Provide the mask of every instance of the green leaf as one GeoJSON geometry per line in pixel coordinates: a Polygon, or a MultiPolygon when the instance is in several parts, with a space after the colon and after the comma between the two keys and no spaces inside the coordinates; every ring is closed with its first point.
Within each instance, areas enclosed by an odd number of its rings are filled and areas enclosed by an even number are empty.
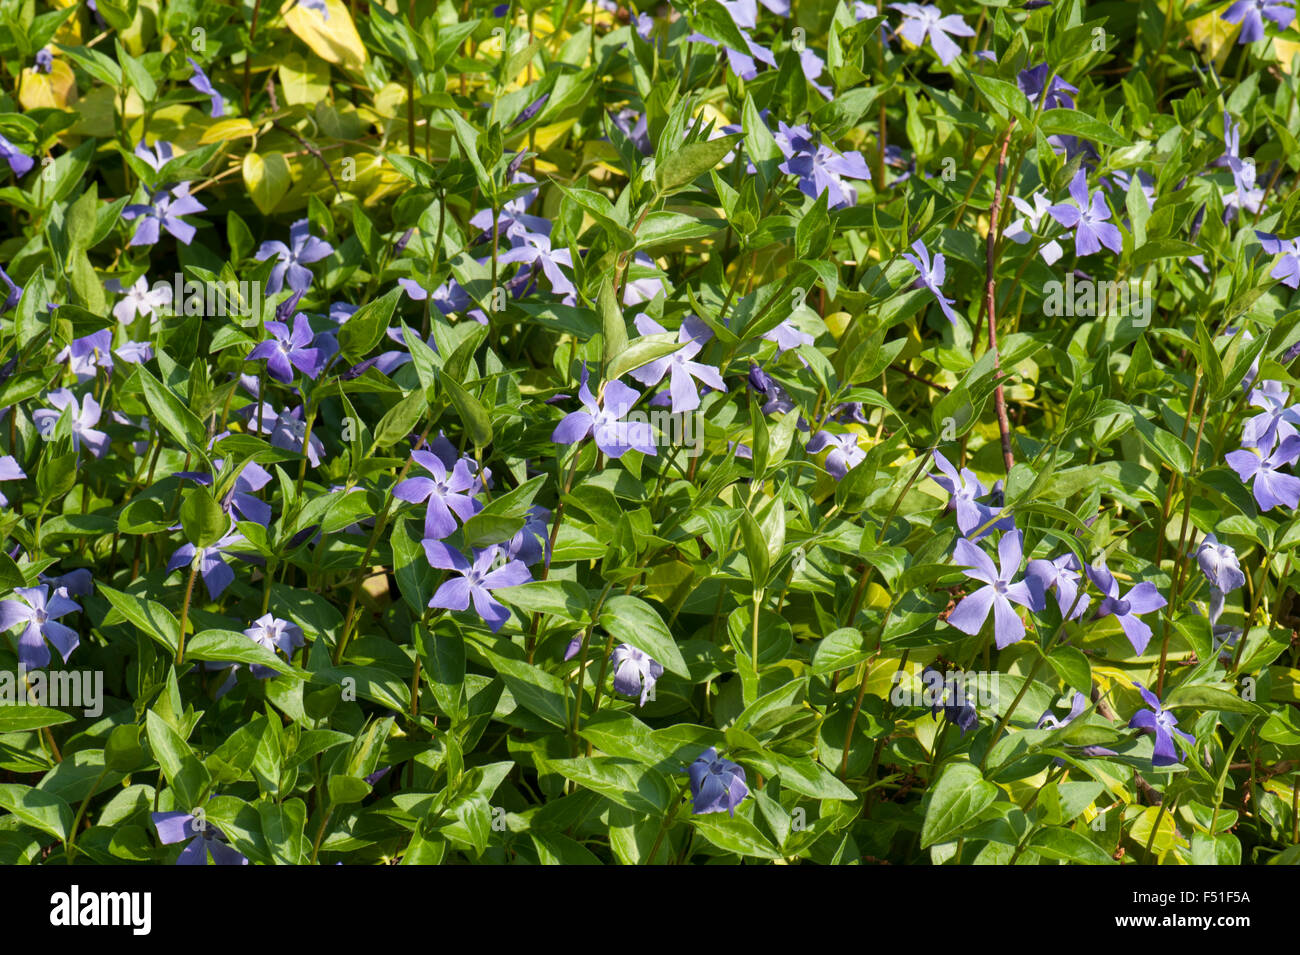
{"type": "Polygon", "coordinates": [[[200,632],[188,641],[186,647],[186,659],[257,664],[274,669],[281,673],[293,673],[293,668],[274,652],[251,639],[242,633],[228,630],[212,629],[200,632]]]}
{"type": "Polygon", "coordinates": [[[1072,830],[1059,827],[1045,827],[1033,835],[1028,846],[1040,855],[1049,858],[1090,865],[1113,865],[1117,862],[1102,848],[1084,836],[1072,830]]]}
{"type": "Polygon", "coordinates": [[[618,595],[608,599],[603,606],[598,623],[620,643],[626,643],[648,654],[672,673],[689,678],[689,671],[670,631],[652,606],[639,598],[628,595],[618,595]]]}
{"type": "Polygon", "coordinates": [[[493,433],[490,419],[487,411],[479,400],[452,378],[439,372],[438,379],[449,400],[460,416],[472,443],[477,448],[483,448],[492,443],[493,433]]]}
{"type": "Polygon", "coordinates": [[[584,787],[602,795],[619,805],[635,811],[661,815],[669,809],[676,794],[676,789],[664,774],[653,768],[628,759],[606,756],[594,756],[585,758],[548,760],[543,765],[584,787]]]}
{"type": "Polygon", "coordinates": [[[1085,113],[1073,109],[1057,108],[1043,112],[1039,117],[1038,128],[1046,135],[1064,135],[1080,137],[1094,142],[1121,148],[1131,146],[1130,142],[1118,133],[1112,125],[1100,121],[1085,113]]]}
{"type": "Polygon", "coordinates": [[[200,549],[208,547],[220,540],[230,527],[230,521],[220,504],[215,499],[207,488],[200,486],[191,488],[185,492],[180,511],[180,517],[186,540],[200,549]]]}
{"type": "Polygon", "coordinates": [[[366,303],[341,326],[338,335],[340,350],[343,356],[354,363],[359,362],[369,353],[382,338],[390,323],[400,297],[403,293],[399,285],[379,298],[366,303]]]}
{"type": "Polygon", "coordinates": [[[73,810],[62,798],[50,793],[19,784],[0,784],[0,807],[9,811],[22,823],[52,835],[65,842],[73,825],[73,810]]]}
{"type": "Polygon", "coordinates": [[[31,704],[15,706],[0,706],[0,734],[24,732],[74,721],[75,717],[71,714],[59,710],[31,704]]]}
{"type": "Polygon", "coordinates": [[[180,628],[179,623],[167,608],[158,602],[137,597],[101,584],[97,589],[123,617],[175,655],[178,645],[180,628]]]}
{"type": "Polygon", "coordinates": [[[921,848],[949,841],[963,828],[973,822],[985,808],[992,804],[997,795],[997,787],[983,779],[978,769],[969,763],[953,763],[946,768],[931,792],[922,828],[921,848]]]}
{"type": "Polygon", "coordinates": [[[201,453],[207,445],[207,431],[200,419],[173,392],[141,366],[137,366],[136,371],[147,403],[155,421],[163,426],[166,430],[184,449],[201,453]]]}
{"type": "Polygon", "coordinates": [[[633,341],[606,365],[604,376],[606,382],[613,381],[664,356],[672,354],[681,348],[677,333],[667,332],[641,336],[633,341]]]}
{"type": "Polygon", "coordinates": [[[663,163],[656,165],[656,187],[660,195],[668,195],[687,187],[698,177],[713,169],[735,148],[742,134],[733,134],[722,137],[688,144],[670,153],[663,163]]]}

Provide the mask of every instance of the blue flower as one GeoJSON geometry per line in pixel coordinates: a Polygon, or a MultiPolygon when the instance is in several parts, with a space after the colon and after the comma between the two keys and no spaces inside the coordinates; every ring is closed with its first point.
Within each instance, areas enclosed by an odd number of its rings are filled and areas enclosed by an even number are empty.
{"type": "Polygon", "coordinates": [[[711,746],[695,760],[688,769],[693,800],[693,814],[703,814],[726,811],[733,817],[735,809],[749,793],[744,769],[737,764],[718,756],[716,748],[711,746]]]}

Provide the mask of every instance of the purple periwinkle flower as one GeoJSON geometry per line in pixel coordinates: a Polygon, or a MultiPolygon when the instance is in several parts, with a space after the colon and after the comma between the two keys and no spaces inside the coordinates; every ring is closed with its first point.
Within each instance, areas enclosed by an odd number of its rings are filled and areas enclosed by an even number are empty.
{"type": "Polygon", "coordinates": [[[1083,615],[1092,599],[1086,594],[1080,594],[1081,571],[1079,561],[1072,552],[1053,560],[1039,559],[1028,561],[1027,576],[1035,578],[1043,593],[1055,587],[1060,614],[1068,619],[1077,619],[1083,615]]]}
{"type": "Polygon", "coordinates": [[[1274,235],[1257,231],[1255,235],[1259,238],[1263,250],[1268,254],[1281,256],[1270,272],[1270,277],[1293,289],[1300,288],[1300,237],[1284,240],[1274,235]]]}
{"type": "Polygon", "coordinates": [[[314,380],[321,370],[321,357],[318,349],[310,347],[315,336],[305,315],[300,312],[295,316],[292,331],[283,323],[275,321],[266,321],[265,328],[273,337],[258,344],[247,356],[249,361],[266,359],[268,373],[278,381],[287,384],[293,381],[293,368],[297,369],[314,380]]]}
{"type": "Polygon", "coordinates": [[[1179,736],[1187,746],[1195,746],[1195,738],[1190,734],[1178,728],[1176,719],[1173,714],[1164,708],[1156,695],[1139,682],[1135,682],[1140,694],[1150,708],[1137,711],[1128,724],[1130,728],[1139,728],[1154,732],[1155,740],[1152,761],[1154,767],[1174,765],[1180,761],[1174,742],[1174,735],[1179,736]]]}
{"type": "Polygon", "coordinates": [[[606,382],[599,400],[588,389],[586,367],[578,395],[585,409],[569,413],[557,426],[552,435],[552,441],[559,444],[574,444],[591,435],[600,451],[612,458],[619,458],[629,450],[636,450],[649,455],[657,454],[653,434],[648,422],[626,420],[629,411],[640,397],[640,393],[618,381],[606,382]]]}
{"type": "Polygon", "coordinates": [[[428,607],[460,611],[467,610],[472,602],[475,611],[494,633],[499,631],[511,614],[509,610],[492,596],[492,591],[498,588],[517,586],[531,581],[532,577],[526,566],[520,560],[507,560],[497,567],[502,554],[498,546],[494,545],[477,552],[472,563],[461,553],[438,540],[424,540],[422,543],[430,565],[439,569],[454,571],[461,575],[443,583],[428,603],[428,607]]]}
{"type": "MultiPolygon", "coordinates": [[[[12,455],[0,456],[0,481],[20,480],[27,478],[26,474],[12,455]]],[[[0,507],[7,507],[9,503],[4,494],[0,492],[0,507]]]]}
{"type": "Polygon", "coordinates": [[[328,23],[330,16],[326,0],[299,0],[299,4],[306,9],[312,10],[320,14],[323,20],[328,23]]]}
{"type": "Polygon", "coordinates": [[[103,329],[90,335],[75,339],[57,355],[55,361],[68,362],[70,371],[74,373],[80,383],[84,383],[95,378],[100,368],[110,372],[113,368],[112,351],[112,332],[108,329],[103,329]]]}
{"type": "MultiPolygon", "coordinates": [[[[655,360],[631,372],[632,377],[648,387],[656,386],[666,375],[670,377],[670,390],[673,413],[682,413],[696,410],[700,404],[699,392],[695,383],[696,378],[713,390],[724,391],[728,390],[716,367],[692,360],[712,337],[712,332],[703,322],[689,315],[682,323],[677,337],[684,346],[670,354],[655,360]]],[[[662,334],[668,332],[663,326],[643,313],[636,316],[635,325],[642,335],[662,334]]]]}
{"type": "Polygon", "coordinates": [[[93,456],[102,458],[111,444],[109,435],[94,428],[101,418],[101,407],[92,395],[88,394],[79,402],[72,392],[64,388],[47,393],[47,400],[53,408],[36,410],[32,416],[37,429],[43,436],[50,437],[63,414],[67,411],[71,416],[73,450],[79,451],[83,444],[90,449],[93,456]]]}
{"type": "Polygon", "coordinates": [[[997,648],[1002,649],[1022,639],[1026,633],[1023,621],[1012,606],[1012,601],[1037,613],[1044,608],[1044,595],[1035,578],[1028,576],[1018,582],[1013,579],[1020,570],[1023,553],[1022,533],[1018,529],[1004,532],[998,544],[1000,568],[996,567],[990,557],[980,548],[964,538],[958,539],[954,548],[954,560],[965,569],[967,576],[986,585],[963,598],[949,615],[947,623],[972,636],[979,633],[992,610],[994,618],[994,635],[997,648]]]}
{"type": "Polygon", "coordinates": [[[224,105],[222,97],[215,89],[205,72],[193,58],[186,58],[193,69],[193,73],[189,80],[190,85],[196,90],[202,94],[210,97],[210,118],[218,118],[224,116],[224,105]]]}
{"type": "MultiPolygon", "coordinates": [[[[1017,74],[1017,84],[1031,105],[1037,106],[1039,99],[1043,94],[1050,68],[1046,62],[1021,71],[1017,74]]],[[[1078,89],[1058,76],[1053,75],[1050,86],[1043,101],[1043,109],[1063,108],[1074,109],[1075,103],[1072,94],[1078,94],[1078,89]]]]}
{"type": "Polygon", "coordinates": [[[225,844],[226,836],[200,815],[181,811],[151,813],[151,817],[163,844],[173,844],[187,840],[189,841],[176,860],[177,865],[207,865],[209,853],[215,865],[247,865],[250,861],[235,849],[225,844]]]}
{"type": "Polygon", "coordinates": [[[1219,542],[1214,534],[1207,534],[1197,549],[1196,558],[1198,565],[1210,584],[1225,594],[1244,586],[1245,577],[1234,549],[1228,545],[1219,542]]]}
{"type": "Polygon", "coordinates": [[[823,430],[817,432],[807,443],[807,453],[816,454],[825,449],[829,448],[825,462],[826,470],[838,481],[843,479],[851,469],[863,461],[866,456],[866,451],[858,447],[859,434],[851,432],[836,434],[823,430]]]}
{"type": "Polygon", "coordinates": [[[34,72],[42,74],[48,74],[52,72],[53,64],[53,54],[47,47],[38,51],[35,55],[33,65],[34,72]]]}
{"type": "Polygon", "coordinates": [[[1096,612],[1098,618],[1114,614],[1137,655],[1143,654],[1152,634],[1150,626],[1140,619],[1139,615],[1152,613],[1166,606],[1167,601],[1159,592],[1155,584],[1148,581],[1139,582],[1121,597],[1118,582],[1103,561],[1097,564],[1086,567],[1087,575],[1103,596],[1096,612]]]}
{"type": "Polygon", "coordinates": [[[1290,25],[1295,15],[1294,3],[1289,0],[1237,0],[1221,14],[1221,20],[1234,24],[1242,24],[1238,41],[1239,45],[1254,43],[1265,38],[1264,18],[1271,20],[1280,28],[1284,29],[1290,25]]]}
{"type": "Polygon", "coordinates": [[[1266,455],[1259,447],[1244,447],[1225,455],[1226,462],[1236,472],[1243,483],[1249,484],[1253,481],[1252,489],[1256,502],[1262,510],[1267,511],[1279,505],[1294,509],[1300,504],[1300,478],[1280,472],[1279,468],[1294,463],[1300,456],[1300,435],[1293,435],[1286,438],[1266,455]]]}
{"type": "Polygon", "coordinates": [[[328,242],[311,235],[308,219],[299,219],[291,225],[289,245],[279,241],[267,241],[262,243],[255,257],[260,262],[275,256],[278,260],[271,272],[267,282],[267,291],[271,294],[279,293],[287,284],[292,291],[305,292],[310,286],[314,275],[306,266],[324,259],[335,251],[328,242]]]}
{"type": "Polygon", "coordinates": [[[735,809],[749,794],[745,772],[740,765],[719,756],[715,747],[710,747],[695,760],[688,769],[693,800],[693,814],[705,814],[726,811],[734,818],[735,809]]]}
{"type": "Polygon", "coordinates": [[[852,151],[840,154],[824,144],[818,145],[810,128],[805,125],[791,127],[778,121],[778,129],[773,135],[785,158],[778,168],[785,173],[799,176],[799,189],[811,198],[817,198],[824,192],[828,193],[828,208],[833,209],[856,206],[858,192],[846,180],[870,181],[873,176],[860,152],[852,151]]]}
{"type": "Polygon", "coordinates": [[[65,662],[80,643],[77,632],[57,621],[59,617],[83,608],[71,600],[63,588],[56,588],[51,595],[49,586],[42,585],[35,587],[16,587],[13,592],[20,599],[0,601],[0,632],[6,632],[20,624],[25,624],[18,641],[18,656],[20,664],[29,671],[48,666],[51,656],[46,640],[53,645],[65,662]]]}
{"type": "Polygon", "coordinates": [[[945,279],[946,270],[944,254],[936,252],[931,261],[930,252],[919,238],[912,245],[915,255],[903,253],[902,258],[914,266],[918,270],[920,284],[935,296],[945,317],[955,326],[959,323],[958,317],[951,307],[955,300],[944,296],[941,287],[945,279]]]}
{"type": "Polygon", "coordinates": [[[449,470],[439,458],[427,451],[418,450],[410,453],[412,459],[433,477],[418,476],[405,479],[393,488],[395,498],[412,503],[428,501],[424,525],[423,538],[442,540],[456,531],[456,516],[463,522],[473,516],[482,507],[473,496],[477,483],[464,459],[460,460],[449,470]]]}
{"type": "Polygon", "coordinates": [[[549,236],[543,234],[530,232],[519,237],[519,244],[497,257],[499,264],[521,263],[533,267],[540,267],[547,278],[554,293],[561,295],[570,295],[577,291],[559,266],[573,267],[572,252],[568,248],[553,249],[549,236]]]}
{"type": "Polygon", "coordinates": [[[1059,204],[1050,206],[1048,212],[1063,227],[1074,230],[1076,254],[1081,257],[1096,253],[1103,246],[1118,254],[1122,251],[1122,236],[1118,228],[1110,222],[1111,212],[1101,189],[1089,196],[1085,172],[1079,168],[1068,189],[1075,205],[1059,204]]]}
{"type": "Polygon", "coordinates": [[[960,15],[954,14],[945,16],[937,6],[907,2],[890,4],[891,8],[904,14],[904,20],[897,30],[898,34],[919,48],[928,36],[932,48],[945,67],[962,52],[951,36],[968,37],[974,36],[975,32],[960,15]]]}
{"type": "Polygon", "coordinates": [[[0,134],[0,158],[4,159],[8,164],[15,177],[20,178],[32,169],[35,163],[33,159],[23,152],[5,137],[0,134]]]}
{"type": "Polygon", "coordinates": [[[200,550],[194,544],[187,542],[174,552],[167,566],[168,575],[178,569],[193,566],[197,558],[199,571],[211,599],[215,601],[235,579],[234,571],[227,565],[224,556],[228,551],[234,556],[242,556],[233,553],[231,549],[247,540],[232,528],[217,542],[200,550]]]}
{"type": "Polygon", "coordinates": [[[170,190],[161,190],[151,194],[148,203],[127,205],[122,213],[122,218],[129,220],[140,219],[128,246],[155,245],[160,239],[163,228],[182,244],[190,245],[196,233],[196,228],[182,220],[183,216],[205,211],[207,207],[203,205],[189,193],[189,184],[185,183],[174,187],[170,190]]]}
{"type": "MultiPolygon", "coordinates": [[[[254,621],[251,626],[243,631],[244,635],[254,642],[273,652],[278,651],[283,652],[287,658],[292,658],[294,651],[305,644],[305,638],[300,628],[295,624],[266,613],[254,621]]],[[[264,679],[276,676],[277,672],[273,668],[252,664],[249,671],[256,677],[264,679]]]]}
{"type": "Polygon", "coordinates": [[[957,525],[963,536],[969,537],[977,529],[982,529],[973,539],[978,540],[993,530],[1008,530],[1015,526],[1011,517],[996,520],[1001,510],[977,500],[990,493],[970,468],[962,468],[960,472],[937,450],[933,453],[933,460],[942,473],[939,477],[931,473],[930,478],[951,495],[949,505],[955,510],[957,525]]]}
{"type": "MultiPolygon", "coordinates": [[[[1011,222],[1003,234],[1008,239],[1022,245],[1028,243],[1040,229],[1043,219],[1052,205],[1049,199],[1043,193],[1039,192],[1032,195],[1033,205],[1016,196],[1011,196],[1011,201],[1022,217],[1011,222]]],[[[1039,254],[1047,264],[1052,265],[1061,258],[1064,252],[1059,243],[1053,239],[1044,244],[1039,250],[1039,254]]]]}
{"type": "Polygon", "coordinates": [[[621,695],[631,697],[639,697],[639,705],[643,707],[648,699],[653,698],[655,684],[664,671],[663,666],[641,650],[624,643],[615,648],[610,657],[613,668],[613,686],[615,691],[621,695]]]}

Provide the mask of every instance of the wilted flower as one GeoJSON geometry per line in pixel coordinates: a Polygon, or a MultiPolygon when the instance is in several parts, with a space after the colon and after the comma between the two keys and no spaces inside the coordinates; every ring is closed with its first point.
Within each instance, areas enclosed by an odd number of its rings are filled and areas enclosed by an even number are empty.
{"type": "Polygon", "coordinates": [[[733,817],[735,809],[749,793],[744,769],[737,764],[718,756],[716,747],[710,747],[695,760],[688,769],[693,800],[693,814],[703,814],[726,811],[733,817]]]}
{"type": "Polygon", "coordinates": [[[22,599],[0,601],[0,632],[6,632],[19,624],[26,624],[18,642],[19,663],[28,670],[48,667],[51,657],[46,641],[53,645],[65,662],[79,644],[79,637],[75,630],[57,622],[58,618],[72,612],[82,610],[81,606],[70,599],[61,587],[51,594],[48,585],[14,588],[13,594],[22,599]]]}
{"type": "Polygon", "coordinates": [[[1012,601],[1037,613],[1044,608],[1044,594],[1032,576],[1016,582],[1013,578],[1020,571],[1023,549],[1021,532],[1017,529],[1004,533],[998,543],[1000,570],[982,549],[964,538],[958,539],[954,548],[954,560],[965,569],[968,576],[987,585],[963,598],[949,615],[947,623],[970,635],[978,635],[992,610],[994,617],[994,635],[997,648],[1002,649],[1022,639],[1026,633],[1023,621],[1012,606],[1012,601]]]}
{"type": "Polygon", "coordinates": [[[1175,734],[1190,746],[1195,746],[1195,737],[1178,728],[1176,719],[1172,713],[1164,709],[1158,697],[1142,684],[1135,681],[1140,694],[1150,708],[1137,711],[1128,724],[1130,728],[1139,728],[1155,732],[1155,741],[1152,760],[1153,766],[1158,767],[1176,764],[1180,761],[1174,743],[1175,734]]]}
{"type": "Polygon", "coordinates": [[[623,696],[640,697],[639,705],[644,706],[648,699],[652,697],[656,681],[664,672],[663,666],[641,650],[624,643],[615,648],[610,657],[611,663],[614,667],[613,682],[614,690],[623,696]]]}

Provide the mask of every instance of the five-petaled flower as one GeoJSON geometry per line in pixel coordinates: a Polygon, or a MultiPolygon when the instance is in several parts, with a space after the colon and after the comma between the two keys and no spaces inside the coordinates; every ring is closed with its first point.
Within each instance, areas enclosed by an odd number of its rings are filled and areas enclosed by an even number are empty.
{"type": "Polygon", "coordinates": [[[1103,596],[1096,612],[1097,617],[1114,615],[1138,655],[1143,654],[1152,634],[1152,630],[1138,615],[1154,612],[1166,606],[1167,601],[1159,592],[1155,584],[1149,581],[1139,582],[1121,597],[1118,582],[1103,560],[1098,563],[1090,565],[1086,568],[1087,575],[1103,596]]]}
{"type": "Polygon", "coordinates": [[[481,507],[473,495],[477,482],[465,459],[457,460],[450,470],[436,455],[424,450],[411,451],[411,459],[433,477],[417,476],[405,479],[393,488],[395,498],[412,503],[427,502],[423,538],[442,540],[456,531],[456,516],[463,522],[473,516],[481,507]]]}
{"type": "Polygon", "coordinates": [[[997,648],[1002,649],[1022,639],[1026,631],[1023,621],[1012,606],[1013,602],[1036,612],[1044,608],[1044,595],[1035,578],[1028,576],[1019,581],[1013,579],[1019,572],[1023,554],[1022,533],[1017,529],[1003,533],[998,544],[1000,568],[995,566],[991,558],[979,547],[964,538],[958,539],[954,548],[954,560],[965,569],[967,576],[986,585],[962,599],[948,616],[948,623],[971,636],[979,634],[991,610],[994,617],[994,635],[997,648]]]}
{"type": "Polygon", "coordinates": [[[1085,172],[1080,168],[1069,186],[1070,195],[1075,204],[1057,204],[1049,207],[1048,212],[1063,227],[1074,230],[1076,254],[1081,257],[1096,253],[1104,246],[1117,254],[1123,251],[1122,236],[1118,228],[1110,221],[1111,211],[1103,192],[1099,190],[1089,195],[1085,172]]]}
{"type": "Polygon", "coordinates": [[[501,563],[502,553],[498,545],[493,545],[477,552],[472,562],[457,550],[439,540],[427,539],[422,542],[428,562],[435,568],[452,571],[462,575],[442,584],[429,602],[428,607],[460,611],[467,610],[472,602],[475,611],[494,633],[500,630],[510,615],[509,610],[492,596],[492,591],[499,588],[517,586],[532,580],[531,574],[520,560],[508,559],[501,563]]]}
{"type": "Polygon", "coordinates": [[[276,256],[277,261],[273,267],[267,282],[267,291],[271,294],[279,293],[286,284],[293,291],[304,292],[311,286],[313,274],[306,266],[327,258],[335,250],[329,243],[310,234],[310,227],[307,219],[299,219],[290,226],[290,244],[276,240],[263,242],[255,256],[260,262],[276,256]]]}
{"type": "Polygon", "coordinates": [[[599,399],[589,391],[585,367],[579,393],[584,410],[569,413],[557,426],[552,435],[552,442],[572,445],[591,435],[600,451],[612,458],[618,458],[630,450],[636,450],[648,455],[656,455],[653,433],[648,422],[626,420],[629,411],[640,397],[640,393],[618,381],[606,382],[599,399]]]}
{"type": "Polygon", "coordinates": [[[1155,736],[1152,763],[1155,768],[1177,764],[1180,760],[1175,747],[1174,738],[1176,736],[1189,746],[1195,746],[1195,738],[1190,734],[1178,728],[1177,721],[1173,714],[1164,708],[1156,695],[1139,682],[1134,681],[1142,698],[1150,708],[1137,711],[1128,724],[1130,728],[1137,728],[1152,731],[1155,736]]]}
{"type": "Polygon", "coordinates": [[[48,667],[51,657],[46,641],[53,645],[65,662],[80,643],[77,632],[58,622],[58,618],[72,612],[81,610],[81,606],[70,599],[65,589],[59,586],[50,594],[50,587],[43,584],[36,587],[16,587],[13,592],[19,599],[0,600],[0,632],[6,632],[20,624],[25,625],[18,641],[18,660],[28,671],[48,667]]]}

